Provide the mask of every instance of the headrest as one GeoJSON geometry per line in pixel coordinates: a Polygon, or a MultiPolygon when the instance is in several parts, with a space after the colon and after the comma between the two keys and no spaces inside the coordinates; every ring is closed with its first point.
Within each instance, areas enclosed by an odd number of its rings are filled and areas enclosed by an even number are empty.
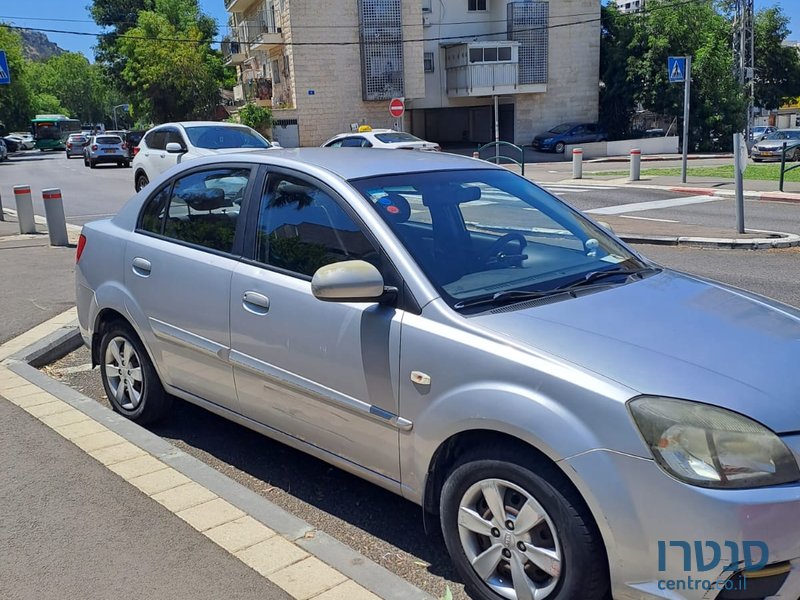
{"type": "Polygon", "coordinates": [[[194,210],[206,210],[208,211],[233,206],[232,202],[226,198],[223,190],[219,188],[212,188],[199,187],[188,189],[179,193],[178,197],[185,201],[190,208],[194,210]]]}
{"type": "Polygon", "coordinates": [[[378,199],[376,204],[385,220],[390,223],[404,223],[411,217],[411,208],[407,199],[398,193],[391,192],[384,196],[378,199]]]}

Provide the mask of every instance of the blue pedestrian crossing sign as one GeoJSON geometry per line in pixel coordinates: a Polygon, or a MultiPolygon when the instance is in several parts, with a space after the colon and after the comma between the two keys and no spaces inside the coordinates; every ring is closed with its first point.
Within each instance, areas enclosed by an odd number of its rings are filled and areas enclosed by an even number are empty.
{"type": "Polygon", "coordinates": [[[670,83],[684,82],[686,77],[686,57],[668,57],[668,73],[670,83]]]}
{"type": "Polygon", "coordinates": [[[10,84],[11,80],[5,51],[0,50],[0,84],[10,84]]]}

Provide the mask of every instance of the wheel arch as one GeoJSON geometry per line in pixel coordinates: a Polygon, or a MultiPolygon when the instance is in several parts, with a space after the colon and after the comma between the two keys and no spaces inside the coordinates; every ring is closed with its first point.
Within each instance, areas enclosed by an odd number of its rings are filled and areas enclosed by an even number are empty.
{"type": "MultiPolygon", "coordinates": [[[[424,527],[427,533],[439,530],[440,499],[442,488],[449,474],[460,459],[470,453],[474,453],[476,448],[485,448],[488,456],[495,449],[500,448],[517,452],[526,457],[525,464],[536,463],[557,474],[559,480],[571,489],[582,504],[599,534],[608,560],[608,548],[615,544],[614,536],[595,498],[566,461],[557,461],[529,442],[506,432],[476,428],[463,430],[448,437],[436,449],[431,458],[426,476],[422,500],[424,527]]],[[[610,573],[612,565],[606,560],[610,573]]]]}

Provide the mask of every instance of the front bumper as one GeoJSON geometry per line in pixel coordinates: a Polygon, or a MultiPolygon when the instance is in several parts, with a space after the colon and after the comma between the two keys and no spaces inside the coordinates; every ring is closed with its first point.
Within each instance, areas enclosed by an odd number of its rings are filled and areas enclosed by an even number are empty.
{"type": "Polygon", "coordinates": [[[781,160],[781,150],[758,150],[754,148],[751,152],[751,158],[755,158],[763,160],[781,160]]]}
{"type": "MultiPolygon", "coordinates": [[[[706,589],[703,582],[725,581],[734,574],[724,568],[732,563],[744,567],[759,568],[761,543],[767,548],[767,566],[789,563],[791,571],[787,577],[780,579],[780,596],[796,600],[800,595],[800,484],[748,490],[710,490],[687,485],[668,476],[651,460],[604,450],[598,450],[565,460],[568,472],[572,470],[601,530],[607,550],[614,600],[679,599],[693,600],[726,598],[721,588],[706,589]],[[745,545],[749,548],[750,564],[745,564],[745,545]]],[[[790,444],[800,458],[800,436],[795,436],[790,444]]],[[[746,595],[734,597],[745,599],[764,597],[746,595]]]]}
{"type": "Polygon", "coordinates": [[[555,146],[555,142],[544,142],[537,140],[532,141],[532,146],[535,150],[544,151],[552,151],[555,146]]]}

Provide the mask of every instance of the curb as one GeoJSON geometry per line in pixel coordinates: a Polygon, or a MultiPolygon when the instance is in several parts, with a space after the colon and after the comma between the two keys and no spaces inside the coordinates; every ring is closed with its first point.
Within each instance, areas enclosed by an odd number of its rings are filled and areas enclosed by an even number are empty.
{"type": "MultiPolygon", "coordinates": [[[[672,156],[660,155],[641,155],[641,162],[675,161],[683,159],[681,155],[672,156]]],[[[587,163],[604,163],[629,162],[630,158],[628,155],[620,155],[622,156],[604,157],[600,157],[593,159],[586,160],[587,163]]],[[[719,159],[732,159],[734,154],[718,154],[714,155],[689,155],[686,160],[719,159]]]]}
{"type": "MultiPolygon", "coordinates": [[[[142,456],[112,464],[102,463],[150,497],[162,494],[149,493],[131,480],[149,476],[127,477],[116,471],[117,466],[146,459],[162,465],[160,470],[153,470],[162,475],[173,470],[190,481],[190,485],[201,487],[216,498],[180,512],[185,513],[217,502],[225,504],[238,515],[235,522],[248,518],[265,531],[271,530],[281,538],[282,550],[290,549],[290,544],[299,548],[295,551],[310,556],[295,558],[278,570],[266,571],[259,567],[258,561],[240,555],[262,544],[273,543],[271,538],[236,552],[209,534],[231,524],[231,520],[208,530],[200,529],[176,510],[165,507],[225,550],[295,597],[309,597],[296,592],[289,571],[299,570],[302,563],[317,560],[321,566],[315,571],[330,578],[336,570],[346,579],[333,575],[335,583],[312,595],[321,596],[335,590],[355,599],[374,600],[378,597],[388,600],[434,600],[433,597],[329,535],[319,530],[146,429],[132,422],[72,388],[47,376],[32,365],[47,363],[70,352],[83,343],[75,321],[65,324],[58,323],[59,317],[72,314],[68,311],[53,320],[52,331],[21,349],[16,346],[13,353],[0,358],[0,392],[7,400],[28,410],[35,407],[36,402],[52,404],[54,412],[62,402],[65,406],[57,412],[76,411],[85,420],[61,427],[45,424],[80,447],[85,439],[103,435],[120,438],[114,444],[133,446],[142,456]],[[92,428],[91,433],[79,433],[69,428],[88,423],[92,428]],[[4,370],[20,377],[23,383],[21,387],[4,374],[4,370]],[[35,390],[16,394],[23,387],[35,390]],[[34,396],[42,396],[41,400],[31,401],[34,396]]],[[[93,449],[83,448],[91,455],[108,448],[93,449]]]]}
{"type": "Polygon", "coordinates": [[[633,243],[655,245],[686,246],[699,247],[753,250],[762,249],[780,249],[800,246],[800,235],[775,232],[758,231],[758,233],[768,233],[781,237],[753,238],[714,238],[683,236],[652,236],[636,234],[619,234],[620,239],[628,243],[633,243]]]}

